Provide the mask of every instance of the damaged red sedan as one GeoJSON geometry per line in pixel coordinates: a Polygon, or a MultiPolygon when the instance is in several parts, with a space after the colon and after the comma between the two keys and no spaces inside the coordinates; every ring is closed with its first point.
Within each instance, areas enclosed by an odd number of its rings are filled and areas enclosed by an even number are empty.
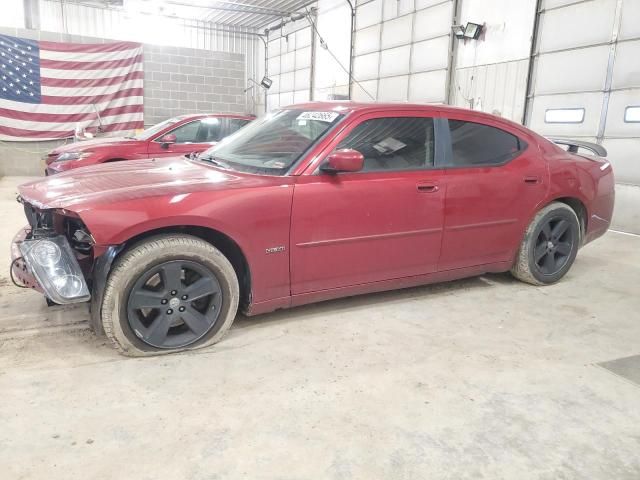
{"type": "Polygon", "coordinates": [[[553,284],[567,274],[580,247],[607,232],[614,204],[614,177],[602,146],[576,141],[549,141],[522,126],[491,115],[443,106],[340,103],[295,104],[252,123],[196,158],[151,159],[75,170],[19,187],[29,225],[13,241],[13,277],[40,291],[53,303],[90,302],[92,327],[106,334],[123,353],[135,356],[203,347],[217,342],[231,325],[240,308],[247,316],[338,297],[419,285],[493,272],[511,271],[516,278],[535,285],[553,284]]]}

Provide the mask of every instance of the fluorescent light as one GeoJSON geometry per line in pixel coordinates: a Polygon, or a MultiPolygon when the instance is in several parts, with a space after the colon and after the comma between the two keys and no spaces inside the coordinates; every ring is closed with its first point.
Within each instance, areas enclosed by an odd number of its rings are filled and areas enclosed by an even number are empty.
{"type": "Polygon", "coordinates": [[[568,108],[564,109],[547,109],[545,112],[545,123],[582,123],[584,120],[585,112],[585,108],[568,108]]]}
{"type": "Polygon", "coordinates": [[[624,121],[628,123],[636,123],[640,122],[640,106],[628,106],[625,110],[624,121]]]}

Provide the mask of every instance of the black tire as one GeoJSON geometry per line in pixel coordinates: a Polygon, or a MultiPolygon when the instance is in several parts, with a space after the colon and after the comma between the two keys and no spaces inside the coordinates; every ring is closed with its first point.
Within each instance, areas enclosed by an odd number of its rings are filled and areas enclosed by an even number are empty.
{"type": "Polygon", "coordinates": [[[106,334],[121,353],[130,356],[155,355],[206,347],[219,341],[232,325],[238,309],[239,289],[237,277],[231,264],[219,250],[204,240],[188,235],[160,235],[144,240],[123,253],[117,260],[107,280],[101,310],[101,322],[106,334]],[[187,292],[193,292],[193,299],[188,298],[187,292]],[[196,293],[195,289],[201,285],[205,286],[196,293]]]}
{"type": "Polygon", "coordinates": [[[559,202],[553,202],[539,211],[527,228],[514,265],[511,271],[512,275],[521,281],[535,285],[548,285],[557,282],[568,272],[574,261],[581,242],[581,230],[580,223],[575,211],[566,204],[559,202]]]}

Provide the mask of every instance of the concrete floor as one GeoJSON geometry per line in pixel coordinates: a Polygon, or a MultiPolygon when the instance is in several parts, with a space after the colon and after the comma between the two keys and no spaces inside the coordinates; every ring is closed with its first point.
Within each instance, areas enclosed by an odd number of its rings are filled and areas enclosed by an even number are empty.
{"type": "MultiPolygon", "coordinates": [[[[519,283],[507,275],[493,275],[438,285],[339,300],[248,319],[239,317],[228,337],[218,346],[195,353],[143,359],[125,359],[88,331],[86,307],[47,308],[38,293],[13,288],[6,275],[8,261],[3,261],[0,282],[0,463],[3,479],[133,478],[138,479],[471,479],[639,479],[640,471],[640,387],[595,364],[640,353],[640,238],[613,232],[582,250],[570,274],[557,286],[538,288],[519,283]]],[[[16,178],[0,179],[1,242],[4,246],[25,220],[13,197],[16,178]]]]}

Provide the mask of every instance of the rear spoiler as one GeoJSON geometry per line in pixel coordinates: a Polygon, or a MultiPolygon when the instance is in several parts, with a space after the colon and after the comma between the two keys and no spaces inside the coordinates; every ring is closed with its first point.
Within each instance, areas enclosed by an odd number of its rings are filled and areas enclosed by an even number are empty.
{"type": "Polygon", "coordinates": [[[576,140],[565,139],[557,138],[548,138],[549,140],[558,145],[568,146],[568,152],[573,153],[577,153],[579,148],[582,148],[590,151],[596,155],[603,157],[607,157],[607,150],[602,146],[594,143],[576,140]]]}

